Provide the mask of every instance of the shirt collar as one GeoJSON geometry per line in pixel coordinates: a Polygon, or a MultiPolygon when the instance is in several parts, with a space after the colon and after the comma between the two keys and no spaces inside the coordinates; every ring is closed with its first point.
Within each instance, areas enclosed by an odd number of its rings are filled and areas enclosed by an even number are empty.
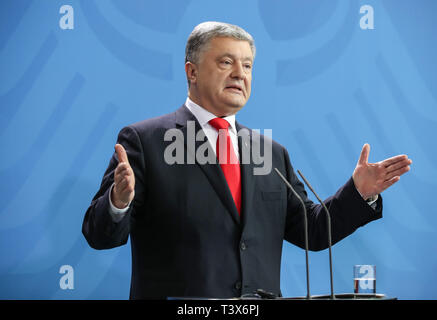
{"type": "MultiPolygon", "coordinates": [[[[209,125],[209,121],[217,117],[217,116],[195,103],[188,97],[187,98],[185,104],[187,108],[191,111],[196,118],[200,124],[202,128],[206,125],[209,125]]],[[[226,120],[230,123],[230,128],[235,134],[236,132],[235,119],[235,115],[236,114],[228,116],[222,118],[226,120]]]]}

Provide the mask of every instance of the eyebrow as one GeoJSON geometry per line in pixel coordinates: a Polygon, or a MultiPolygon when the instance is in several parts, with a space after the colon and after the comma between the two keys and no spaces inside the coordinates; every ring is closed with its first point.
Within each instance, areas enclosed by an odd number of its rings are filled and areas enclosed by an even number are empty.
{"type": "MultiPolygon", "coordinates": [[[[237,60],[235,55],[234,55],[230,53],[225,53],[220,56],[219,55],[219,59],[223,58],[224,57],[228,57],[234,59],[232,60],[237,60]]],[[[253,62],[253,57],[250,57],[248,56],[242,59],[244,61],[248,61],[253,62]]]]}

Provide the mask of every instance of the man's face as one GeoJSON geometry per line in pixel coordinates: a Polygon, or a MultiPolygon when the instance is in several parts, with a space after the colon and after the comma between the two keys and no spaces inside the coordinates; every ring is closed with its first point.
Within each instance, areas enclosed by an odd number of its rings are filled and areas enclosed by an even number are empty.
{"type": "Polygon", "coordinates": [[[191,80],[190,97],[204,108],[218,116],[226,116],[234,114],[242,108],[250,97],[252,72],[253,56],[252,51],[248,42],[226,37],[217,37],[212,39],[200,56],[198,63],[193,66],[194,72],[194,76],[191,80]]]}

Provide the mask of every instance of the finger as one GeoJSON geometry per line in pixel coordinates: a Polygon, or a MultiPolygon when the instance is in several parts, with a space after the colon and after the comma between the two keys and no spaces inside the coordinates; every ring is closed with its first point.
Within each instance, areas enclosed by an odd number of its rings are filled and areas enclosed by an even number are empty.
{"type": "Polygon", "coordinates": [[[387,167],[386,168],[387,172],[390,173],[401,168],[409,166],[412,162],[410,159],[406,159],[395,163],[387,167]]]}
{"type": "Polygon", "coordinates": [[[408,160],[408,159],[407,155],[398,155],[381,161],[381,165],[382,164],[386,167],[387,167],[401,161],[408,160]]]}
{"type": "Polygon", "coordinates": [[[122,183],[122,182],[126,180],[127,181],[133,181],[132,177],[130,176],[117,176],[115,180],[114,181],[115,184],[118,188],[122,183]]]}
{"type": "Polygon", "coordinates": [[[404,174],[410,170],[410,167],[408,166],[406,166],[392,172],[386,176],[385,180],[387,181],[393,178],[393,177],[400,176],[404,174]]]}
{"type": "Polygon", "coordinates": [[[117,191],[119,194],[123,193],[123,191],[129,184],[129,180],[124,178],[125,179],[121,179],[116,185],[117,189],[117,191]]]}
{"type": "Polygon", "coordinates": [[[121,144],[116,144],[115,146],[115,150],[116,150],[119,161],[120,162],[124,162],[129,163],[127,154],[124,148],[121,144]]]}
{"type": "Polygon", "coordinates": [[[385,181],[382,187],[382,188],[381,192],[393,185],[395,183],[399,181],[400,180],[400,176],[396,176],[387,181],[385,181]]]}
{"type": "Polygon", "coordinates": [[[122,162],[116,167],[115,174],[120,173],[127,170],[132,170],[132,169],[128,163],[122,162]]]}
{"type": "Polygon", "coordinates": [[[122,187],[121,192],[124,193],[130,193],[134,192],[135,188],[134,190],[134,185],[132,183],[128,183],[122,187]]]}
{"type": "Polygon", "coordinates": [[[128,186],[134,186],[134,180],[129,176],[124,176],[117,180],[116,184],[115,182],[117,189],[117,191],[121,191],[127,187],[128,186]]]}
{"type": "Polygon", "coordinates": [[[132,168],[129,165],[129,164],[122,162],[124,163],[120,163],[117,167],[116,166],[115,173],[113,174],[118,175],[122,173],[133,172],[132,168]]]}
{"type": "Polygon", "coordinates": [[[120,172],[116,172],[114,179],[115,183],[117,183],[123,179],[125,178],[129,178],[133,176],[133,173],[131,169],[126,169],[120,172]]]}
{"type": "Polygon", "coordinates": [[[368,158],[370,151],[370,145],[366,143],[363,147],[361,152],[360,157],[358,161],[359,164],[367,164],[368,162],[368,158]]]}
{"type": "Polygon", "coordinates": [[[124,162],[120,162],[117,166],[116,168],[116,172],[120,172],[122,171],[130,168],[130,165],[128,163],[124,162]]]}
{"type": "Polygon", "coordinates": [[[116,172],[114,176],[114,182],[117,184],[124,178],[129,176],[130,175],[128,170],[125,170],[121,172],[116,172]]]}

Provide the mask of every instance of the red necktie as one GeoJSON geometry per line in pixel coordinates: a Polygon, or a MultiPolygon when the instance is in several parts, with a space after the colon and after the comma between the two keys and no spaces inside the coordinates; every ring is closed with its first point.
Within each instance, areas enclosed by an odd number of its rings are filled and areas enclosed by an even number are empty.
{"type": "Polygon", "coordinates": [[[218,136],[216,146],[216,154],[232,195],[239,214],[241,213],[241,180],[240,165],[235,153],[228,130],[230,124],[227,120],[220,118],[214,118],[208,122],[218,131],[218,136]]]}

